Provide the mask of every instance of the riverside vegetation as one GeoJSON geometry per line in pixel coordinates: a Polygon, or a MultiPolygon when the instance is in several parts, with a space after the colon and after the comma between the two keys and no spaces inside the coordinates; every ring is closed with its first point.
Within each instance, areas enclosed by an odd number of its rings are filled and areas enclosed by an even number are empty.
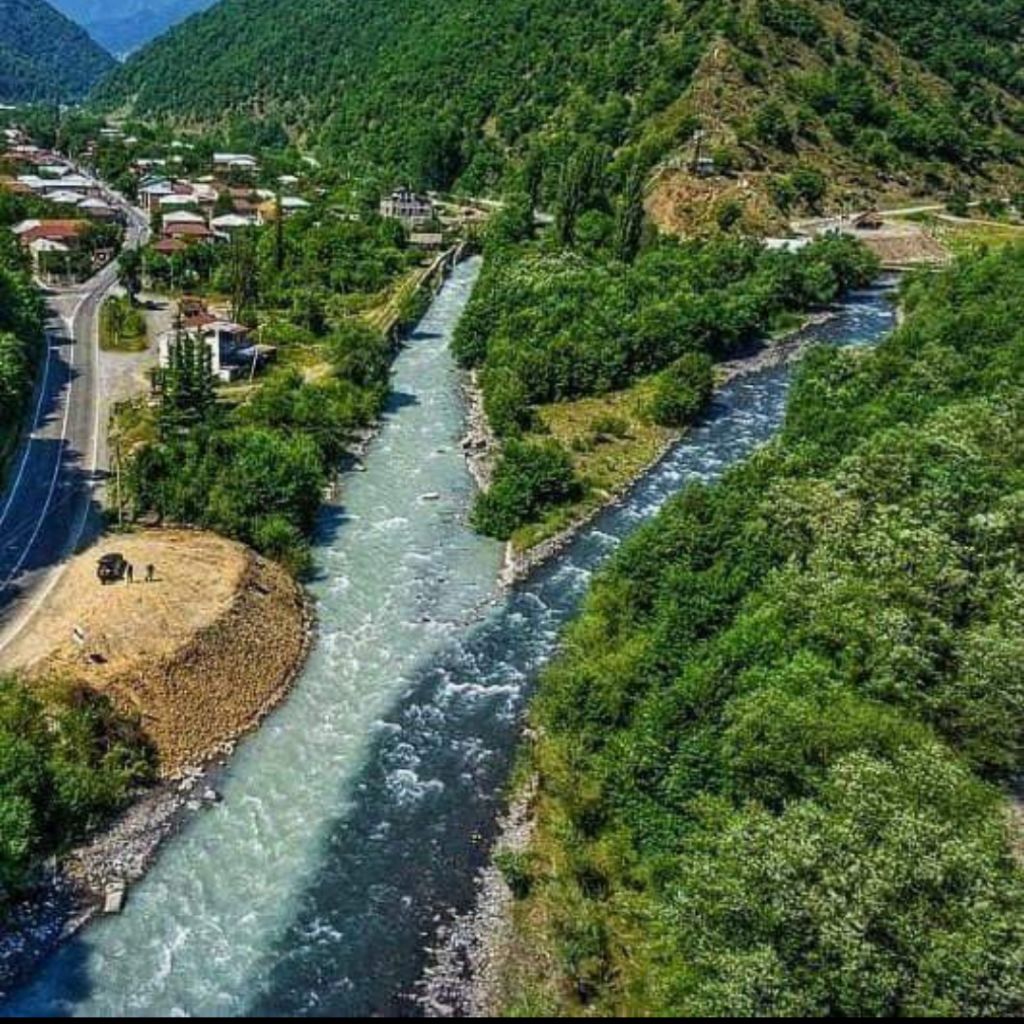
{"type": "Polygon", "coordinates": [[[1024,1000],[1024,880],[1002,787],[1020,771],[1024,618],[1021,614],[1024,456],[1024,246],[961,262],[943,275],[916,278],[903,290],[907,322],[873,352],[815,350],[801,364],[782,435],[716,485],[690,487],[625,545],[595,584],[562,658],[544,676],[532,710],[537,830],[528,851],[501,862],[521,900],[514,911],[521,935],[509,958],[505,1008],[513,1012],[661,1015],[997,1015],[1019,1012],[1024,1000]]]}
{"type": "Polygon", "coordinates": [[[31,877],[32,868],[42,858],[62,851],[100,824],[125,802],[132,787],[153,777],[154,756],[137,723],[117,713],[109,700],[89,690],[60,681],[32,687],[31,692],[14,678],[0,678],[0,922],[7,902],[31,877]]]}
{"type": "MultiPolygon", "coordinates": [[[[818,241],[799,254],[766,251],[760,243],[726,236],[687,242],[661,237],[641,239],[643,212],[628,186],[619,201],[608,200],[604,186],[595,184],[597,154],[583,154],[567,175],[557,203],[556,232],[538,241],[530,241],[529,201],[514,196],[488,232],[485,268],[454,337],[454,352],[461,365],[478,370],[485,410],[496,434],[505,441],[490,490],[479,497],[472,516],[480,531],[506,540],[526,526],[552,515],[592,486],[575,474],[571,454],[544,433],[535,408],[544,403],[565,402],[624,389],[646,378],[654,383],[646,417],[665,427],[684,428],[706,405],[712,391],[712,361],[727,359],[800,312],[832,302],[850,288],[868,283],[878,269],[877,261],[853,239],[834,237],[818,241]]],[[[626,428],[612,416],[596,422],[596,443],[626,428]]]]}

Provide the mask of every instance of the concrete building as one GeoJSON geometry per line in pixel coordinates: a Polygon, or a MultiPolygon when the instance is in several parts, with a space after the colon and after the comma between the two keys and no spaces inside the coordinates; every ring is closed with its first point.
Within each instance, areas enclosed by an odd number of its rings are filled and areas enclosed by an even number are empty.
{"type": "Polygon", "coordinates": [[[434,203],[427,197],[421,196],[408,189],[397,189],[380,202],[380,214],[383,218],[400,220],[407,228],[418,227],[433,220],[435,215],[434,203]]]}

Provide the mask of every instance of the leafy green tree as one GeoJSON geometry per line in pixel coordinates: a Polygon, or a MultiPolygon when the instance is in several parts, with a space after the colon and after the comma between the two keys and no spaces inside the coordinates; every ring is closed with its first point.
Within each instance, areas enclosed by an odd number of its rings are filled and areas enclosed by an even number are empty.
{"type": "Polygon", "coordinates": [[[568,453],[555,441],[533,442],[509,440],[504,448],[490,489],[478,497],[472,515],[474,526],[484,534],[507,540],[519,526],[534,520],[545,511],[574,499],[580,491],[568,453]]]}
{"type": "Polygon", "coordinates": [[[655,421],[661,425],[678,428],[689,425],[710,401],[713,390],[713,368],[711,359],[704,353],[687,353],[660,374],[652,401],[651,413],[655,421]]]}
{"type": "Polygon", "coordinates": [[[0,680],[0,908],[24,885],[35,862],[79,839],[125,802],[131,787],[152,777],[153,755],[134,722],[118,715],[107,699],[72,686],[37,684],[32,692],[11,676],[0,680]]]}
{"type": "Polygon", "coordinates": [[[118,282],[125,291],[131,304],[135,304],[138,295],[142,288],[142,256],[141,251],[135,248],[124,248],[118,258],[118,282]]]}
{"type": "Polygon", "coordinates": [[[634,163],[627,174],[625,187],[617,213],[615,235],[615,253],[623,262],[632,263],[639,251],[643,235],[643,228],[645,216],[644,202],[646,179],[640,164],[634,163]]]}
{"type": "Polygon", "coordinates": [[[927,748],[897,753],[891,763],[856,754],[834,764],[816,800],[794,802],[778,818],[758,808],[706,812],[715,824],[691,840],[696,851],[671,886],[663,922],[671,939],[698,957],[676,978],[659,979],[670,998],[704,1014],[877,1017],[898,1014],[997,1015],[1024,998],[1018,958],[1023,941],[1024,883],[1009,861],[993,797],[939,750],[927,748]]]}
{"type": "Polygon", "coordinates": [[[367,325],[353,321],[348,321],[334,332],[328,340],[328,349],[332,363],[339,376],[363,387],[385,387],[388,378],[391,352],[388,342],[380,333],[367,325]]]}
{"type": "Polygon", "coordinates": [[[187,331],[179,331],[168,349],[168,365],[158,372],[160,387],[159,422],[162,436],[166,438],[192,429],[206,421],[216,401],[215,380],[212,370],[212,354],[206,342],[187,331]]]}

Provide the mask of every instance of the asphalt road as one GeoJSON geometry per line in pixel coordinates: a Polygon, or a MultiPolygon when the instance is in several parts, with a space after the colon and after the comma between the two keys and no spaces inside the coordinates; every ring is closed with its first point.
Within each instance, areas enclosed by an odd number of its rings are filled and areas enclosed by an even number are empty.
{"type": "MultiPolygon", "coordinates": [[[[5,647],[20,632],[45,600],[70,555],[98,534],[102,524],[99,494],[106,476],[105,434],[108,415],[99,371],[98,316],[100,305],[117,280],[116,264],[111,264],[83,285],[51,293],[48,298],[47,348],[40,371],[28,432],[10,466],[5,487],[0,496],[0,665],[5,647]]],[[[147,229],[145,217],[131,210],[126,244],[139,244],[147,229]]]]}

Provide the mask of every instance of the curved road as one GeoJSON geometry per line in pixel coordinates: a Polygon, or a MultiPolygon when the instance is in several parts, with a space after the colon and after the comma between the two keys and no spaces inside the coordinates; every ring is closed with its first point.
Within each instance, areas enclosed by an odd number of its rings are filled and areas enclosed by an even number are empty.
{"type": "MultiPolygon", "coordinates": [[[[98,310],[117,279],[116,263],[110,264],[85,284],[51,293],[46,335],[47,346],[31,414],[30,429],[10,465],[5,488],[0,494],[0,664],[5,649],[46,599],[68,559],[80,544],[93,538],[102,525],[98,492],[106,476],[105,429],[107,413],[99,371],[98,310]]],[[[144,241],[148,226],[144,214],[120,203],[128,218],[126,244],[133,247],[144,241]]]]}

